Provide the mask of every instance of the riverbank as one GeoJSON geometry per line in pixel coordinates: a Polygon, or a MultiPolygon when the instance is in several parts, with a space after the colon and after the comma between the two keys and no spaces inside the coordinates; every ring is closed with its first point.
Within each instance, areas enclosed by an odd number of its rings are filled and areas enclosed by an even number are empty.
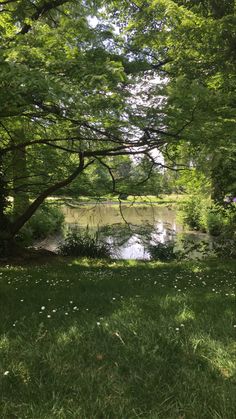
{"type": "Polygon", "coordinates": [[[93,197],[84,196],[72,197],[63,196],[61,197],[51,197],[47,198],[47,202],[54,202],[66,204],[72,207],[103,204],[106,205],[133,205],[131,206],[140,205],[157,205],[174,206],[179,203],[183,203],[187,200],[188,196],[187,194],[176,194],[164,195],[164,194],[159,196],[149,195],[136,196],[130,195],[124,198],[120,198],[116,195],[108,195],[93,197]]]}
{"type": "Polygon", "coordinates": [[[56,257],[49,263],[29,265],[0,266],[0,297],[1,301],[0,346],[1,357],[0,372],[0,417],[5,418],[9,417],[60,418],[133,418],[140,417],[181,418],[219,418],[230,419],[236,416],[235,395],[235,289],[236,263],[219,261],[175,263],[167,264],[131,261],[97,261],[65,259],[56,257]]]}

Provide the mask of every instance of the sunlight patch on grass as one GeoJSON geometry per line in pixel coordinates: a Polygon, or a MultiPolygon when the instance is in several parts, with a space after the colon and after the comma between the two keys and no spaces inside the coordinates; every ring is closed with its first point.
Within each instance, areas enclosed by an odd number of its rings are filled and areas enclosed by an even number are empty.
{"type": "Polygon", "coordinates": [[[57,338],[57,342],[59,345],[63,345],[65,346],[70,343],[73,342],[74,344],[78,344],[78,342],[80,342],[82,337],[82,333],[79,331],[77,326],[72,326],[66,331],[62,331],[58,333],[57,338]]]}
{"type": "Polygon", "coordinates": [[[18,384],[19,385],[28,385],[30,382],[30,373],[28,368],[25,362],[13,359],[9,364],[3,374],[5,376],[5,380],[9,381],[9,380],[18,384]]]}
{"type": "Polygon", "coordinates": [[[167,309],[168,309],[172,306],[180,305],[184,305],[186,301],[186,295],[180,294],[167,294],[167,295],[163,297],[160,301],[160,307],[166,310],[167,309]]]}
{"type": "Polygon", "coordinates": [[[9,338],[5,335],[4,335],[0,337],[0,352],[5,352],[9,350],[10,344],[9,338]]]}
{"type": "Polygon", "coordinates": [[[144,267],[147,269],[151,269],[155,268],[159,266],[165,266],[165,262],[153,261],[145,261],[133,259],[121,260],[123,259],[113,260],[97,259],[81,258],[77,258],[72,260],[68,263],[68,266],[77,266],[94,268],[101,267],[107,267],[116,269],[119,268],[123,268],[144,267]]]}
{"type": "Polygon", "coordinates": [[[197,266],[193,266],[192,268],[192,272],[195,273],[200,273],[204,271],[203,267],[199,266],[195,265],[197,266]]]}
{"type": "Polygon", "coordinates": [[[176,316],[175,317],[176,321],[181,322],[189,321],[190,320],[194,320],[195,318],[195,313],[190,308],[186,307],[184,307],[184,309],[176,316]]]}
{"type": "Polygon", "coordinates": [[[68,266],[74,266],[89,267],[93,267],[95,268],[107,266],[109,265],[109,261],[104,259],[99,259],[81,258],[75,258],[77,259],[73,259],[69,264],[68,262],[68,266]]]}
{"type": "Polygon", "coordinates": [[[223,377],[228,378],[233,377],[236,373],[236,346],[235,342],[231,341],[222,343],[218,340],[214,339],[207,335],[202,335],[198,337],[195,336],[189,340],[193,344],[194,353],[206,360],[210,364],[213,369],[217,370],[221,373],[223,377]]]}

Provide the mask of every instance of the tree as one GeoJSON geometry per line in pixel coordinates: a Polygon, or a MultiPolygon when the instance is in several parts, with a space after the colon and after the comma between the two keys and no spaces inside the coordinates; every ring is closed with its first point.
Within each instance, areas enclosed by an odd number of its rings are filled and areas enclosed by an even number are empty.
{"type": "Polygon", "coordinates": [[[0,111],[0,126],[1,144],[0,148],[1,170],[1,203],[0,207],[1,237],[5,244],[16,235],[45,199],[49,195],[68,185],[90,166],[96,162],[102,164],[105,157],[110,158],[146,152],[164,142],[154,137],[149,143],[143,141],[141,130],[136,128],[137,135],[133,136],[134,125],[125,119],[130,107],[128,99],[131,95],[128,86],[130,84],[122,62],[123,56],[118,52],[119,44],[112,49],[109,44],[115,44],[115,35],[109,26],[102,23],[95,29],[90,26],[89,16],[95,14],[101,2],[78,2],[57,0],[51,1],[6,1],[1,2],[1,39],[4,46],[1,51],[1,61],[2,107],[0,111]],[[14,217],[7,215],[8,196],[14,197],[14,217]]]}
{"type": "Polygon", "coordinates": [[[107,169],[113,190],[116,179],[112,170],[120,156],[145,155],[155,167],[156,163],[152,151],[157,149],[164,154],[172,151],[180,141],[212,145],[217,135],[223,143],[230,142],[235,122],[232,111],[232,103],[235,99],[232,89],[234,85],[231,37],[222,38],[223,32],[234,26],[231,14],[217,21],[170,0],[151,1],[147,4],[142,2],[113,1],[107,5],[104,1],[42,0],[2,0],[0,4],[0,34],[3,47],[0,52],[1,77],[0,110],[0,186],[0,235],[6,247],[46,198],[67,186],[94,165],[107,169]],[[13,197],[15,206],[14,217],[8,215],[9,197],[13,197]],[[224,64],[220,61],[219,46],[223,48],[224,64]],[[98,24],[93,28],[91,16],[97,16],[98,24]],[[228,74],[227,83],[223,78],[228,74]]]}
{"type": "MultiPolygon", "coordinates": [[[[198,0],[161,0],[148,2],[135,1],[123,8],[123,23],[126,27],[127,35],[127,50],[139,58],[146,57],[153,72],[158,67],[160,76],[166,77],[166,83],[163,92],[164,102],[162,106],[153,107],[145,113],[145,118],[149,117],[149,126],[155,130],[157,126],[164,127],[167,135],[172,134],[172,138],[168,142],[166,161],[172,156],[176,159],[178,147],[182,140],[190,155],[195,147],[195,153],[203,157],[202,162],[198,157],[198,167],[204,168],[204,153],[207,158],[207,169],[205,173],[212,178],[212,197],[222,201],[222,192],[214,190],[216,183],[214,177],[217,172],[216,163],[218,159],[215,155],[221,155],[227,166],[229,155],[233,156],[235,141],[236,65],[235,48],[236,32],[235,1],[206,0],[202,1],[198,0]],[[127,25],[127,15],[131,16],[127,25]]],[[[157,90],[154,85],[149,92],[149,101],[154,101],[158,94],[157,90]]],[[[228,179],[230,185],[232,179],[228,179]]]]}

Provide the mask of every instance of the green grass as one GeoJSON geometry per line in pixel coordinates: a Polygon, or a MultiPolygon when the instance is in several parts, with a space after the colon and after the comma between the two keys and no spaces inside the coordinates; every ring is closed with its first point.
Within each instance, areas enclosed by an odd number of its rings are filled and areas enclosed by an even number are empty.
{"type": "Polygon", "coordinates": [[[55,259],[54,263],[37,266],[0,266],[0,418],[66,419],[75,418],[127,419],[131,418],[194,419],[234,419],[236,415],[236,369],[235,337],[236,325],[235,284],[236,264],[232,262],[192,262],[177,264],[166,264],[118,261],[114,263],[55,259]]]}

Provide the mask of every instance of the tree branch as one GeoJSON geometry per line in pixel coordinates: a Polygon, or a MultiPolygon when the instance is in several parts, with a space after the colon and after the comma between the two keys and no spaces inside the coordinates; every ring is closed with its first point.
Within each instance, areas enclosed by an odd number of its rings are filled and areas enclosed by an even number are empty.
{"type": "Polygon", "coordinates": [[[13,222],[10,227],[10,232],[12,239],[24,225],[31,217],[35,213],[39,206],[43,203],[45,199],[59,189],[63,188],[69,184],[86,168],[94,162],[94,160],[90,161],[86,164],[84,164],[84,157],[83,153],[80,153],[80,161],[79,165],[73,173],[65,179],[64,179],[49,187],[41,193],[39,195],[27,209],[24,213],[13,222]]]}
{"type": "MultiPolygon", "coordinates": [[[[41,6],[37,7],[37,9],[35,13],[30,17],[29,17],[31,21],[36,21],[41,17],[51,10],[56,8],[68,2],[70,0],[52,0],[49,2],[44,2],[41,6]]],[[[27,33],[31,30],[32,26],[33,25],[25,23],[17,34],[18,35],[23,34],[23,35],[27,33]]],[[[11,0],[7,0],[9,1],[11,0]]]]}
{"type": "Polygon", "coordinates": [[[96,158],[100,163],[102,165],[107,169],[111,177],[112,181],[112,192],[114,193],[116,190],[116,182],[113,174],[111,169],[107,164],[97,157],[96,158]]]}

